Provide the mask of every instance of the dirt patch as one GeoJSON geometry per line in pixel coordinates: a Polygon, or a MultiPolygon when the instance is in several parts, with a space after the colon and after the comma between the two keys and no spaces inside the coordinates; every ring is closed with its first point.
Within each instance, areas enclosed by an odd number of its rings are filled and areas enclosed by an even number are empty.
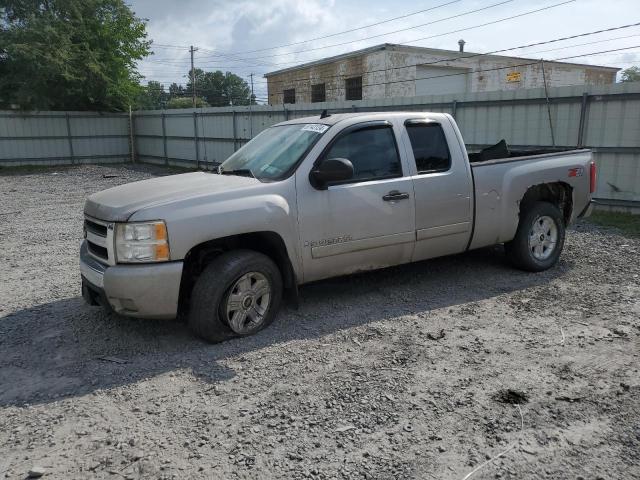
{"type": "Polygon", "coordinates": [[[89,166],[0,176],[0,476],[23,480],[30,470],[45,472],[43,478],[186,478],[375,479],[412,478],[460,479],[489,459],[510,450],[472,475],[476,478],[640,478],[640,240],[582,222],[570,231],[559,266],[537,275],[509,268],[501,247],[356,276],[334,279],[302,287],[300,309],[286,306],[271,327],[255,336],[211,346],[195,339],[183,324],[108,316],[100,309],[86,306],[79,296],[78,248],[82,233],[82,205],[87,194],[115,185],[165,173],[161,169],[89,166]],[[528,403],[498,402],[493,395],[510,390],[527,393],[528,403]]]}
{"type": "Polygon", "coordinates": [[[526,393],[515,390],[509,389],[498,391],[494,396],[494,399],[499,402],[509,404],[516,404],[523,405],[529,401],[529,397],[526,393]]]}

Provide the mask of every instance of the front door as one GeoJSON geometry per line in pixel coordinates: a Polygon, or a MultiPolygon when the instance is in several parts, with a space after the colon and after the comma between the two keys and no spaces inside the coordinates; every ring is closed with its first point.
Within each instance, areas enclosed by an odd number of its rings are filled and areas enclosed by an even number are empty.
{"type": "Polygon", "coordinates": [[[400,155],[393,124],[387,121],[376,121],[356,124],[341,131],[327,146],[319,158],[345,158],[351,161],[354,167],[354,177],[349,181],[329,186],[326,190],[315,189],[308,181],[308,169],[300,169],[296,182],[302,258],[305,283],[333,276],[409,262],[411,257],[415,241],[415,215],[412,180],[408,175],[400,155]]]}

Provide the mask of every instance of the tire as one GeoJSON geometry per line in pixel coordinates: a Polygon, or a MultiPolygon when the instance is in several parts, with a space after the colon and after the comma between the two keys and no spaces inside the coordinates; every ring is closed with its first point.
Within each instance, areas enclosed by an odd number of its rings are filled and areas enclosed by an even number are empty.
{"type": "Polygon", "coordinates": [[[261,330],[273,322],[277,314],[282,296],[282,281],[281,274],[277,266],[269,257],[251,250],[237,250],[224,253],[214,259],[204,270],[197,280],[193,288],[188,316],[188,325],[196,335],[212,343],[221,342],[231,338],[251,335],[261,330]]]}
{"type": "Polygon", "coordinates": [[[559,208],[551,203],[539,201],[528,206],[521,217],[516,234],[513,240],[505,244],[505,251],[510,262],[516,267],[523,270],[534,272],[539,272],[549,269],[557,263],[565,242],[566,229],[563,216],[559,208]]]}

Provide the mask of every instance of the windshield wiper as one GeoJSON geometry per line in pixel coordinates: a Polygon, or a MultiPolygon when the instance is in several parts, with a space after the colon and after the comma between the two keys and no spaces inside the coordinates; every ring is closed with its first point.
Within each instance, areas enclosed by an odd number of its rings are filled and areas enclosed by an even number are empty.
{"type": "Polygon", "coordinates": [[[223,175],[231,175],[246,176],[254,178],[256,178],[252,171],[248,169],[223,170],[221,167],[219,173],[223,175]]]}

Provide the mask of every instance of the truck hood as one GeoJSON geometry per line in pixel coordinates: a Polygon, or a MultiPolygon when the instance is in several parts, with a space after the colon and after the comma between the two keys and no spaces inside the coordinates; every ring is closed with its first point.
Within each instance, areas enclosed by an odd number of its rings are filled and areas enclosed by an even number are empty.
{"type": "Polygon", "coordinates": [[[202,195],[243,189],[261,183],[257,179],[239,176],[214,174],[202,172],[194,172],[185,174],[160,177],[152,179],[130,183],[112,188],[93,194],[86,199],[84,211],[86,215],[102,220],[120,222],[126,221],[138,210],[202,195]]]}

